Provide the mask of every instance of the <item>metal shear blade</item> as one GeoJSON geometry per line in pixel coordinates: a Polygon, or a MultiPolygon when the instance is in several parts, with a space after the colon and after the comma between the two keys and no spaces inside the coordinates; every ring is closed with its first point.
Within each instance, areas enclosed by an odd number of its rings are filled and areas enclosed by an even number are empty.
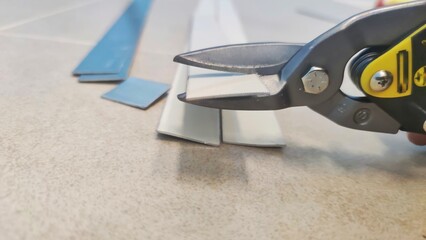
{"type": "MultiPolygon", "coordinates": [[[[215,47],[186,53],[176,56],[173,61],[183,64],[214,70],[237,73],[267,75],[279,74],[285,65],[303,46],[303,44],[295,44],[271,42],[267,43],[259,43],[239,44],[215,47]]],[[[178,95],[179,100],[193,104],[212,108],[227,109],[250,110],[274,110],[289,107],[280,95],[256,95],[237,97],[215,98],[188,100],[185,93],[178,95]]]]}
{"type": "Polygon", "coordinates": [[[295,53],[303,47],[303,44],[273,43],[250,43],[248,44],[239,44],[216,47],[190,52],[179,55],[174,58],[174,61],[180,63],[197,67],[221,71],[249,74],[270,75],[279,73],[286,63],[293,57],[295,53]]]}

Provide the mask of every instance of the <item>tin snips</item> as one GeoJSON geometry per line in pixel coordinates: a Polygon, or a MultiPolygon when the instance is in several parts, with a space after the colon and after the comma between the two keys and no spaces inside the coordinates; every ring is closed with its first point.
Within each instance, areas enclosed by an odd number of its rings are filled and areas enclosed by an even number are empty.
{"type": "Polygon", "coordinates": [[[246,96],[187,100],[184,92],[177,97],[182,101],[211,108],[238,110],[275,110],[298,106],[306,106],[336,123],[342,126],[360,130],[389,133],[395,133],[400,130],[425,134],[426,127],[426,1],[417,1],[365,11],[348,19],[306,44],[272,43],[257,43],[222,46],[185,53],[175,57],[174,61],[188,65],[216,70],[246,74],[279,75],[279,81],[274,83],[265,83],[271,93],[246,96]],[[360,97],[351,97],[341,91],[345,68],[349,64],[349,77],[366,96],[360,97]]]}

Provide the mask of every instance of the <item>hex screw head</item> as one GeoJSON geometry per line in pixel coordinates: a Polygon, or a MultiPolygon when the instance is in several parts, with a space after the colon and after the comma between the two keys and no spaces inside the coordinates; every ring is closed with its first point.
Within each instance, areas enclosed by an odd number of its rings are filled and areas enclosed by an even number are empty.
{"type": "Polygon", "coordinates": [[[378,92],[384,91],[384,90],[388,89],[391,84],[393,81],[393,76],[389,71],[381,70],[377,72],[376,72],[371,79],[370,83],[370,87],[373,91],[378,92]]]}
{"type": "Polygon", "coordinates": [[[327,73],[324,69],[317,67],[313,67],[302,77],[302,81],[304,86],[304,91],[307,93],[314,94],[318,94],[326,90],[329,84],[329,77],[327,73]]]}

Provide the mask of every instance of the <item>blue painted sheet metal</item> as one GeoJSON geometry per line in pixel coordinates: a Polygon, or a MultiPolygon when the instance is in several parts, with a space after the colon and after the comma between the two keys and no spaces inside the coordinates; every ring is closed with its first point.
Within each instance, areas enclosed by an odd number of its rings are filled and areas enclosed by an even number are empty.
{"type": "Polygon", "coordinates": [[[92,74],[88,75],[80,75],[79,78],[79,82],[105,82],[122,81],[128,78],[127,73],[119,73],[117,74],[104,74],[96,75],[92,74]]]}
{"type": "Polygon", "coordinates": [[[108,82],[119,81],[123,81],[128,78],[128,75],[132,61],[132,58],[128,58],[125,62],[122,69],[118,73],[108,74],[90,74],[80,75],[79,78],[79,82],[108,82]]]}
{"type": "Polygon", "coordinates": [[[136,50],[138,41],[152,0],[134,0],[128,8],[118,20],[105,35],[73,72],[74,75],[81,75],[92,74],[96,75],[105,74],[116,74],[124,71],[127,72],[133,57],[136,50]]]}
{"type": "Polygon", "coordinates": [[[150,81],[142,79],[134,78],[129,78],[110,91],[104,94],[102,98],[121,103],[127,105],[139,108],[146,109],[162,96],[169,90],[169,85],[167,84],[150,81]]]}

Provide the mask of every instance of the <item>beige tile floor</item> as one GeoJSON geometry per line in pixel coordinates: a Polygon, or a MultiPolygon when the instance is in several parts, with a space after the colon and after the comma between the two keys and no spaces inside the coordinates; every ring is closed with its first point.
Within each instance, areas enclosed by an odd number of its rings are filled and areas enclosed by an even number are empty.
{"type": "MultiPolygon", "coordinates": [[[[410,145],[403,134],[389,135],[362,132],[341,128],[305,108],[292,109],[277,112],[289,145],[284,149],[265,149],[223,145],[217,149],[157,135],[155,131],[164,103],[164,99],[146,112],[100,99],[101,94],[113,88],[113,84],[79,84],[69,73],[125,7],[126,0],[75,1],[71,0],[15,1],[1,0],[0,6],[0,239],[424,239],[426,234],[426,149],[410,145]]],[[[132,71],[133,76],[171,83],[176,67],[171,58],[185,46],[191,12],[197,0],[157,0],[154,5],[132,71]]],[[[289,24],[291,3],[277,0],[235,0],[250,40],[299,41],[297,32],[308,29],[314,35],[326,30],[333,23],[304,19],[290,34],[279,29],[282,24],[289,24]]]]}

